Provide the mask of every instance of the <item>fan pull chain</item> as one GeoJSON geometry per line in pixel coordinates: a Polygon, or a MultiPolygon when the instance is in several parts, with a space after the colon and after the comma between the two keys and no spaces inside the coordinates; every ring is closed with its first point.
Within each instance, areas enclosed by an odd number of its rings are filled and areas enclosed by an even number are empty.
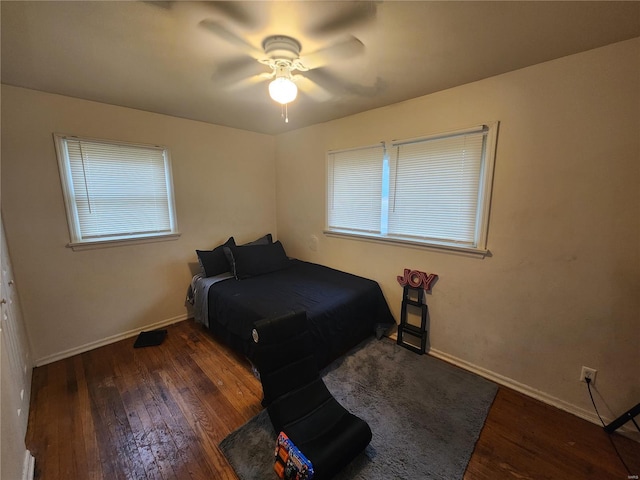
{"type": "Polygon", "coordinates": [[[281,104],[282,111],[281,115],[285,122],[286,123],[290,122],[289,121],[288,116],[288,104],[281,104]]]}

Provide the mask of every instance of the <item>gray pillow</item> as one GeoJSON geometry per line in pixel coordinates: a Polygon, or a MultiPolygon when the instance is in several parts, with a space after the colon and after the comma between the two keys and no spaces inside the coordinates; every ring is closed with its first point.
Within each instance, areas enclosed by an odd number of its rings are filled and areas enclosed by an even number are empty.
{"type": "MultiPolygon", "coordinates": [[[[253,241],[246,244],[241,245],[243,246],[262,245],[267,245],[273,243],[272,236],[273,235],[269,233],[253,241]]],[[[234,244],[235,246],[235,242],[234,240],[234,244]]]]}

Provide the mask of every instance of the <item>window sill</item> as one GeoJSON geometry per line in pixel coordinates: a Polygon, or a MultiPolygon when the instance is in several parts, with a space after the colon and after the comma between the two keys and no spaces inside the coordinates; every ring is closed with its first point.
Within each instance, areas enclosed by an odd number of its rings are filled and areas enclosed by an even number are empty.
{"type": "Polygon", "coordinates": [[[459,246],[446,244],[428,243],[413,240],[397,238],[385,237],[373,234],[358,234],[350,232],[346,232],[329,230],[324,230],[324,234],[329,237],[346,238],[356,240],[370,241],[375,243],[392,244],[424,249],[438,252],[456,254],[479,258],[491,257],[491,253],[489,250],[476,248],[459,246]]]}
{"type": "Polygon", "coordinates": [[[160,242],[173,240],[177,240],[181,235],[180,233],[175,233],[171,234],[167,234],[145,237],[117,239],[70,243],[65,246],[75,251],[79,251],[120,246],[135,245],[139,244],[160,242]]]}

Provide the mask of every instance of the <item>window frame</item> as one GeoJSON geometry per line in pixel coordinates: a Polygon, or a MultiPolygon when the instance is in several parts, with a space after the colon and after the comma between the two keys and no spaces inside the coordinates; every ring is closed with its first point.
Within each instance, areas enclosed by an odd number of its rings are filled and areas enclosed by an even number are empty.
{"type": "MultiPolygon", "coordinates": [[[[478,181],[478,200],[476,212],[475,235],[474,243],[470,245],[463,245],[451,242],[397,235],[389,235],[385,232],[380,234],[356,232],[348,229],[337,229],[329,227],[329,193],[331,189],[329,173],[329,156],[338,152],[351,150],[365,147],[354,147],[342,150],[329,150],[326,155],[327,161],[326,185],[327,197],[325,203],[325,225],[324,234],[328,236],[341,237],[378,242],[411,246],[440,251],[446,251],[484,257],[489,255],[488,244],[488,236],[494,173],[495,160],[499,122],[495,121],[469,127],[399,140],[394,140],[382,142],[385,146],[385,155],[383,160],[384,168],[389,169],[391,162],[389,151],[399,145],[426,141],[457,136],[470,132],[482,130],[486,131],[478,181]]],[[[386,205],[383,197],[383,207],[388,213],[390,206],[386,205]]],[[[391,201],[389,196],[386,201],[391,201]]]]}
{"type": "Polygon", "coordinates": [[[180,234],[177,222],[171,160],[169,150],[166,146],[138,143],[108,139],[104,139],[57,133],[53,135],[67,219],[70,241],[66,246],[74,250],[80,250],[106,247],[172,240],[179,238],[180,234]],[[167,197],[166,209],[169,220],[169,232],[159,232],[126,234],[93,238],[83,238],[81,231],[81,222],[74,194],[73,180],[68,152],[67,141],[76,141],[113,146],[120,146],[140,148],[161,151],[164,162],[164,174],[167,197]]]}

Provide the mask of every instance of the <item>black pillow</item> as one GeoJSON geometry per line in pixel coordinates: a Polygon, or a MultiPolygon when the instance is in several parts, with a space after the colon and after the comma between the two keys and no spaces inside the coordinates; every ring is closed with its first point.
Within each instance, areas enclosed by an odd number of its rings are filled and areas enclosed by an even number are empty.
{"type": "MultiPolygon", "coordinates": [[[[206,277],[210,277],[227,272],[232,272],[235,276],[235,271],[233,265],[233,257],[229,256],[224,250],[224,246],[236,246],[234,237],[230,237],[225,243],[212,250],[196,250],[200,265],[206,277]]],[[[272,243],[272,234],[267,234],[245,245],[264,245],[272,243]]]]}
{"type": "Polygon", "coordinates": [[[202,269],[207,277],[213,276],[230,271],[230,266],[224,251],[224,247],[230,245],[236,245],[232,236],[223,244],[210,251],[196,250],[197,256],[202,269]]]}
{"type": "MultiPolygon", "coordinates": [[[[229,271],[237,278],[236,272],[235,261],[232,251],[231,247],[237,247],[234,237],[230,237],[229,241],[222,247],[229,247],[224,249],[224,254],[226,258],[227,262],[229,266],[229,271]]],[[[240,245],[244,247],[260,245],[267,245],[272,244],[272,235],[269,233],[251,242],[242,245],[240,245]]]]}
{"type": "Polygon", "coordinates": [[[225,246],[225,252],[232,255],[233,260],[232,273],[239,279],[247,278],[287,268],[291,264],[280,241],[276,241],[274,244],[261,245],[225,246]]]}

